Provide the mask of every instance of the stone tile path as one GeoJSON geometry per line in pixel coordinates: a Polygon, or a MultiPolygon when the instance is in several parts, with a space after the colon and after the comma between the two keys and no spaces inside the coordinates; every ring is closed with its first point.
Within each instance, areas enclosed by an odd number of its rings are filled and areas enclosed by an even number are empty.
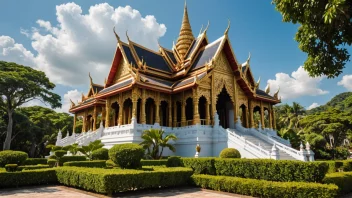
{"type": "MultiPolygon", "coordinates": [[[[107,196],[92,193],[76,189],[63,186],[39,186],[37,187],[28,187],[13,189],[4,189],[0,190],[0,197],[3,198],[53,198],[58,198],[56,197],[65,198],[92,198],[96,197],[103,198],[107,198],[107,196]]],[[[166,197],[189,198],[245,198],[249,198],[248,196],[234,195],[236,194],[217,192],[218,191],[205,190],[197,188],[174,188],[170,189],[165,189],[126,193],[116,194],[115,197],[134,197],[143,198],[166,197]]]]}

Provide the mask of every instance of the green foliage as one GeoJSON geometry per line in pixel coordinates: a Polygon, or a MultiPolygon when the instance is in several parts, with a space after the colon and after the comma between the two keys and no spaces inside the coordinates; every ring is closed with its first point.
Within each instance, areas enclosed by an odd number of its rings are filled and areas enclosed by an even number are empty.
{"type": "Polygon", "coordinates": [[[106,167],[106,160],[95,160],[93,161],[80,161],[66,162],[62,165],[64,166],[68,166],[83,167],[98,168],[102,168],[106,167]]]}
{"type": "Polygon", "coordinates": [[[163,159],[159,160],[141,160],[141,165],[144,166],[166,166],[167,162],[167,160],[163,159]]]}
{"type": "Polygon", "coordinates": [[[335,96],[328,102],[324,105],[322,105],[307,111],[308,116],[309,115],[323,112],[329,109],[330,108],[334,108],[339,110],[340,111],[350,111],[348,110],[352,109],[352,105],[350,108],[348,104],[345,104],[345,101],[352,99],[352,92],[343,92],[345,93],[341,93],[335,96]]]}
{"type": "Polygon", "coordinates": [[[181,158],[182,164],[185,167],[193,168],[191,169],[197,174],[205,174],[214,175],[216,174],[216,170],[214,164],[214,162],[216,158],[181,158]]]}
{"type": "Polygon", "coordinates": [[[343,161],[320,161],[318,162],[323,162],[327,163],[329,167],[328,169],[328,173],[333,173],[338,172],[341,168],[342,170],[343,165],[344,165],[343,161]]]}
{"type": "Polygon", "coordinates": [[[75,143],[71,145],[70,145],[68,149],[68,151],[72,153],[74,155],[75,155],[81,150],[78,144],[79,143],[75,143]]]}
{"type": "Polygon", "coordinates": [[[141,167],[141,160],[144,155],[144,150],[142,146],[136,144],[130,143],[126,143],[128,144],[118,144],[113,146],[109,151],[109,157],[114,163],[119,165],[119,167],[124,168],[132,168],[132,169],[141,167]]]}
{"type": "Polygon", "coordinates": [[[39,170],[31,170],[19,172],[0,172],[0,188],[16,187],[23,186],[33,185],[50,184],[55,184],[57,183],[57,179],[55,169],[41,169],[39,170]]]}
{"type": "Polygon", "coordinates": [[[143,148],[147,150],[147,155],[154,159],[160,159],[162,155],[163,151],[165,147],[169,149],[174,152],[176,151],[176,148],[171,144],[168,142],[171,140],[175,141],[178,138],[173,134],[167,134],[164,138],[164,132],[163,130],[155,129],[151,128],[151,129],[143,131],[141,138],[144,140],[139,144],[143,146],[143,148]],[[161,148],[160,152],[159,148],[161,148]]]}
{"type": "Polygon", "coordinates": [[[3,111],[7,112],[8,120],[8,129],[5,140],[3,146],[4,150],[9,150],[13,136],[13,113],[15,109],[27,102],[35,98],[40,99],[48,104],[53,108],[61,107],[61,100],[60,96],[50,91],[56,86],[46,77],[44,72],[36,70],[30,67],[19,65],[15,63],[0,61],[0,95],[2,96],[0,99],[0,107],[3,111]]]}
{"type": "Polygon", "coordinates": [[[55,160],[59,159],[54,155],[50,156],[49,155],[48,159],[57,159],[55,160]]]}
{"type": "Polygon", "coordinates": [[[299,47],[302,51],[307,53],[308,57],[304,64],[304,68],[312,77],[324,75],[329,78],[336,77],[340,74],[348,61],[350,56],[347,46],[352,44],[352,39],[351,35],[352,27],[352,5],[350,0],[338,0],[302,1],[280,0],[273,0],[272,2],[276,5],[276,9],[283,15],[283,22],[301,23],[295,38],[298,43],[299,41],[299,47]]]}
{"type": "Polygon", "coordinates": [[[222,158],[241,158],[240,152],[237,150],[233,148],[226,148],[224,149],[220,152],[220,153],[219,157],[222,158]]]}
{"type": "Polygon", "coordinates": [[[17,171],[18,165],[16,164],[9,164],[5,165],[5,168],[7,172],[13,172],[17,171]]]}
{"type": "Polygon", "coordinates": [[[56,151],[55,152],[55,156],[59,159],[65,155],[66,153],[67,155],[67,151],[63,150],[58,150],[56,151]]]}
{"type": "Polygon", "coordinates": [[[90,160],[92,160],[92,156],[93,152],[94,151],[103,147],[105,145],[101,143],[101,140],[96,140],[92,142],[91,142],[86,146],[81,146],[83,147],[79,150],[90,160]]]}
{"type": "Polygon", "coordinates": [[[24,152],[19,151],[15,151],[7,150],[5,151],[0,151],[0,167],[3,167],[7,164],[21,164],[28,158],[28,154],[24,152]]]}
{"type": "Polygon", "coordinates": [[[109,152],[109,150],[105,148],[102,148],[98,149],[92,152],[92,159],[95,160],[105,160],[105,161],[109,159],[108,150],[109,152]]]}
{"type": "Polygon", "coordinates": [[[54,152],[59,150],[63,150],[63,147],[61,146],[52,146],[54,147],[50,147],[52,148],[51,151],[54,152]]]}
{"type": "Polygon", "coordinates": [[[345,160],[341,161],[343,162],[342,170],[345,171],[352,171],[352,160],[345,160]]]}
{"type": "Polygon", "coordinates": [[[326,163],[322,162],[307,162],[284,160],[255,159],[215,159],[214,166],[216,170],[216,174],[219,175],[239,177],[246,178],[261,179],[271,181],[282,181],[287,182],[291,181],[306,182],[321,182],[327,172],[329,167],[326,163]]]}
{"type": "Polygon", "coordinates": [[[323,181],[323,183],[328,184],[334,184],[338,186],[339,188],[339,192],[342,196],[342,194],[346,194],[352,192],[352,184],[351,186],[352,180],[352,172],[336,172],[338,173],[333,173],[327,174],[323,181]]]}
{"type": "Polygon", "coordinates": [[[24,166],[18,166],[18,167],[17,169],[21,171],[24,170],[31,170],[42,169],[46,169],[51,167],[48,165],[26,165],[24,166]]]}
{"type": "Polygon", "coordinates": [[[291,198],[329,198],[336,197],[339,188],[335,185],[320,184],[316,183],[296,182],[275,182],[262,180],[252,179],[247,179],[234,177],[222,176],[200,175],[193,174],[191,178],[194,184],[199,187],[211,189],[218,191],[230,192],[243,195],[247,195],[255,197],[272,198],[280,198],[284,197],[291,198]]]}
{"type": "Polygon", "coordinates": [[[113,193],[129,191],[136,189],[140,190],[145,189],[180,186],[187,184],[190,177],[193,173],[191,169],[185,168],[154,168],[154,171],[133,170],[113,169],[96,169],[73,167],[62,167],[56,169],[58,181],[66,186],[77,187],[87,190],[111,195],[113,193]]]}
{"type": "Polygon", "coordinates": [[[47,159],[45,158],[28,158],[20,165],[34,165],[43,164],[47,164],[47,159]]]}
{"type": "Polygon", "coordinates": [[[85,156],[65,156],[61,157],[59,161],[59,165],[62,166],[65,162],[78,161],[85,161],[87,160],[85,156]]]}
{"type": "Polygon", "coordinates": [[[168,167],[180,167],[182,163],[181,161],[181,157],[179,156],[171,156],[169,157],[168,157],[166,165],[168,167]]]}
{"type": "Polygon", "coordinates": [[[47,162],[47,164],[51,167],[53,167],[57,165],[58,161],[59,160],[53,159],[49,159],[47,162]]]}
{"type": "Polygon", "coordinates": [[[113,161],[109,159],[109,160],[106,161],[106,167],[117,167],[118,165],[113,162],[113,161]]]}

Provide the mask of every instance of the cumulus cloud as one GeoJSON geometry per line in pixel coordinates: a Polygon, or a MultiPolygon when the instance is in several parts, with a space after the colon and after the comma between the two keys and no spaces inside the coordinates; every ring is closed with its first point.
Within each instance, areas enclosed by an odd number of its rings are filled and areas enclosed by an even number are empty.
{"type": "Polygon", "coordinates": [[[311,104],[307,109],[308,110],[310,110],[319,106],[321,106],[317,103],[315,102],[311,104]]]}
{"type": "Polygon", "coordinates": [[[345,87],[348,91],[352,91],[352,75],[344,75],[342,78],[342,80],[338,82],[338,85],[345,87]]]}
{"type": "Polygon", "coordinates": [[[81,101],[82,95],[83,94],[76,89],[72,90],[71,90],[64,94],[64,96],[62,102],[62,108],[57,110],[60,112],[64,112],[68,113],[68,111],[71,105],[70,98],[76,105],[77,103],[77,101],[81,101]]]}
{"type": "Polygon", "coordinates": [[[130,30],[128,32],[130,39],[137,43],[156,50],[158,46],[158,39],[165,34],[166,28],[164,24],[159,24],[154,16],[150,15],[144,16],[137,10],[133,9],[129,6],[115,8],[106,3],[98,4],[90,7],[87,14],[82,14],[83,12],[80,6],[74,3],[68,3],[56,6],[56,12],[58,25],[53,26],[51,22],[39,18],[36,22],[39,27],[31,27],[31,32],[21,29],[22,34],[29,35],[32,41],[32,46],[36,53],[33,53],[24,48],[23,45],[16,43],[11,37],[5,36],[0,36],[0,59],[7,61],[13,61],[21,64],[33,66],[35,68],[44,71],[54,83],[72,86],[85,84],[88,72],[91,72],[95,82],[102,84],[109,71],[116,47],[116,40],[112,30],[114,26],[121,39],[126,41],[125,30],[130,30]]]}
{"type": "Polygon", "coordinates": [[[283,100],[297,98],[303,96],[312,96],[323,95],[329,93],[328,91],[320,89],[319,86],[324,77],[317,77],[315,78],[309,77],[308,73],[304,70],[301,65],[297,70],[292,72],[291,76],[285,73],[278,73],[275,75],[275,79],[269,79],[267,84],[270,84],[271,90],[272,95],[280,86],[280,91],[279,96],[281,96],[283,100]]]}

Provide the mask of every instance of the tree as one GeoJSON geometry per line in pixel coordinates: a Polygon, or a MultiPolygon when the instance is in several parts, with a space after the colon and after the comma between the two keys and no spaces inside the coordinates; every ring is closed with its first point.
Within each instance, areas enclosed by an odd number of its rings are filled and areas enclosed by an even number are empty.
{"type": "Polygon", "coordinates": [[[24,66],[13,63],[8,62],[0,61],[0,108],[7,112],[8,120],[6,137],[3,146],[3,150],[9,150],[11,143],[12,139],[13,121],[13,116],[15,109],[27,102],[32,100],[37,99],[49,104],[52,108],[56,108],[61,107],[60,96],[50,91],[56,86],[47,78],[44,72],[38,71],[29,67],[24,66]]]}
{"type": "Polygon", "coordinates": [[[88,160],[92,160],[92,155],[93,151],[94,151],[103,147],[105,145],[101,143],[101,140],[96,140],[92,142],[91,142],[86,146],[82,146],[82,147],[79,151],[83,153],[88,158],[90,159],[88,160]]]}
{"type": "Polygon", "coordinates": [[[163,151],[163,150],[166,146],[168,148],[175,153],[176,149],[173,145],[168,142],[171,140],[177,140],[177,137],[173,134],[169,134],[164,137],[164,132],[163,130],[155,129],[144,130],[141,137],[144,140],[139,144],[142,145],[144,149],[147,149],[148,154],[154,159],[160,159],[162,155],[163,151]],[[161,147],[161,151],[159,153],[159,147],[161,147]]]}
{"type": "Polygon", "coordinates": [[[277,10],[283,15],[283,21],[301,24],[295,37],[295,40],[299,42],[299,47],[302,51],[307,53],[308,57],[304,64],[304,69],[308,72],[310,76],[318,76],[325,75],[329,78],[337,77],[342,71],[350,57],[346,45],[350,46],[352,43],[352,0],[297,0],[273,0],[277,10]]]}

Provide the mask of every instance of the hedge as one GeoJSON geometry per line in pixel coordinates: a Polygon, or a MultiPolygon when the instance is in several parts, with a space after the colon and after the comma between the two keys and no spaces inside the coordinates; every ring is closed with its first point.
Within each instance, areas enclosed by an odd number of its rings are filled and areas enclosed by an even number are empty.
{"type": "Polygon", "coordinates": [[[0,151],[0,167],[5,167],[6,164],[21,164],[28,158],[28,154],[24,152],[20,151],[4,150],[6,151],[0,151]]]}
{"type": "Polygon", "coordinates": [[[339,192],[341,195],[346,194],[350,192],[352,192],[352,172],[338,172],[336,173],[330,173],[326,175],[323,181],[323,183],[328,184],[334,184],[338,186],[339,188],[339,192]]]}
{"type": "Polygon", "coordinates": [[[340,170],[338,169],[343,169],[343,165],[344,165],[343,161],[320,161],[318,162],[323,162],[327,163],[329,168],[328,169],[328,173],[332,173],[337,172],[340,170]]]}
{"type": "Polygon", "coordinates": [[[215,175],[216,173],[214,162],[216,158],[212,158],[208,157],[210,158],[181,158],[181,165],[185,167],[188,167],[193,169],[194,173],[199,174],[204,174],[215,175]]]}
{"type": "Polygon", "coordinates": [[[329,198],[336,197],[338,192],[338,186],[331,184],[305,183],[307,182],[277,182],[261,180],[241,178],[224,176],[200,175],[192,175],[191,179],[194,185],[204,188],[212,189],[214,190],[228,192],[257,197],[270,198],[329,198]]]}
{"type": "Polygon", "coordinates": [[[161,160],[141,160],[142,167],[143,166],[166,166],[168,160],[163,159],[161,160]]]}
{"type": "Polygon", "coordinates": [[[172,156],[168,157],[166,166],[169,167],[180,167],[181,165],[181,157],[179,156],[172,156]]]}
{"type": "Polygon", "coordinates": [[[48,165],[26,165],[24,166],[18,166],[18,168],[16,168],[20,171],[25,170],[31,170],[42,169],[46,169],[51,167],[48,165]]]}
{"type": "Polygon", "coordinates": [[[88,159],[84,156],[65,156],[61,157],[59,161],[59,165],[62,166],[65,162],[76,161],[85,161],[88,159]]]}
{"type": "Polygon", "coordinates": [[[106,161],[104,160],[96,160],[92,161],[80,161],[66,162],[62,165],[64,166],[68,166],[83,167],[98,168],[102,168],[106,167],[106,161]]]}
{"type": "Polygon", "coordinates": [[[57,179],[55,169],[41,169],[39,170],[31,170],[19,172],[0,172],[0,188],[11,187],[16,187],[28,185],[50,184],[55,184],[57,183],[57,179]]]}
{"type": "Polygon", "coordinates": [[[106,166],[109,167],[118,167],[117,163],[116,165],[112,160],[107,160],[106,162],[106,166]]]}
{"type": "Polygon", "coordinates": [[[99,148],[101,149],[94,150],[92,153],[92,159],[95,160],[108,160],[109,158],[108,151],[109,153],[108,149],[104,148],[99,148]]]}
{"type": "Polygon", "coordinates": [[[58,181],[67,186],[78,187],[87,190],[110,195],[113,193],[135,190],[165,187],[170,187],[184,185],[188,182],[190,177],[193,173],[191,169],[187,168],[154,168],[156,171],[149,171],[121,169],[97,169],[74,167],[61,167],[56,169],[58,181]]]}
{"type": "Polygon", "coordinates": [[[44,158],[28,158],[20,165],[34,165],[43,164],[47,164],[48,159],[44,158]]]}
{"type": "Polygon", "coordinates": [[[343,160],[342,163],[343,161],[343,166],[341,167],[343,170],[344,171],[352,171],[352,160],[343,160]]]}
{"type": "Polygon", "coordinates": [[[145,149],[144,151],[143,147],[137,144],[133,143],[127,143],[123,144],[117,144],[113,146],[113,147],[109,149],[109,157],[114,163],[119,165],[119,167],[132,169],[141,168],[141,160],[144,155],[145,149]]]}

